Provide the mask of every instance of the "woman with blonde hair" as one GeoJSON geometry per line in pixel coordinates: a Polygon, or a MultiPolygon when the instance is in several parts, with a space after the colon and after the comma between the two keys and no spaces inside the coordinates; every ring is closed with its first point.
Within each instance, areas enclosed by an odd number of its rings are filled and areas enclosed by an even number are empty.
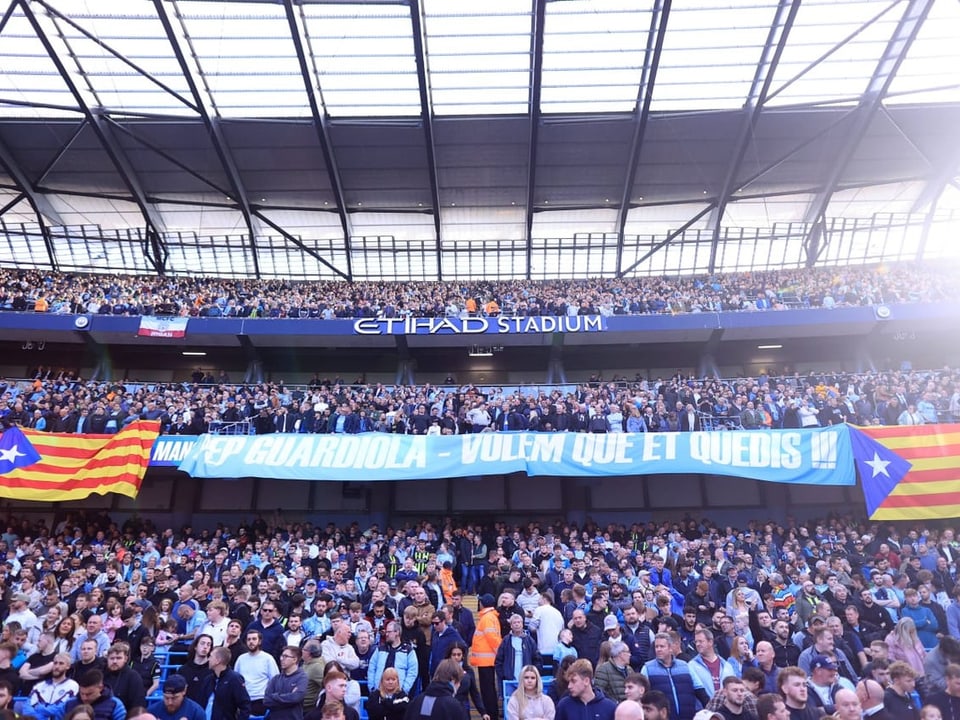
{"type": "Polygon", "coordinates": [[[925,672],[924,664],[926,652],[917,632],[913,619],[906,617],[900,619],[892,631],[886,636],[885,641],[888,647],[888,657],[891,662],[898,661],[906,662],[919,676],[923,676],[925,672]]]}
{"type": "Polygon", "coordinates": [[[410,703],[410,699],[401,687],[399,675],[396,669],[391,667],[384,670],[381,676],[379,686],[370,691],[366,707],[369,720],[402,720],[410,703]]]}
{"type": "Polygon", "coordinates": [[[519,687],[510,697],[505,710],[506,720],[553,720],[555,716],[555,708],[553,700],[543,692],[542,678],[537,668],[532,665],[526,665],[521,670],[519,687]]]}

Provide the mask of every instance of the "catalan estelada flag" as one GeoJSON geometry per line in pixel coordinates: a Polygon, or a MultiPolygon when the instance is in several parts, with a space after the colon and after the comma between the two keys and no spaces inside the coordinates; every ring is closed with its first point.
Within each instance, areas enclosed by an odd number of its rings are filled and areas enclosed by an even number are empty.
{"type": "Polygon", "coordinates": [[[911,467],[869,517],[874,520],[950,519],[960,517],[960,425],[938,424],[937,425],[869,427],[859,429],[910,463],[911,467]]]}
{"type": "Polygon", "coordinates": [[[17,467],[0,476],[0,497],[12,499],[50,502],[81,499],[93,494],[117,493],[135,499],[149,463],[150,451],[160,429],[158,421],[135,421],[114,435],[92,435],[49,433],[28,429],[22,431],[41,459],[25,467],[17,467]]]}

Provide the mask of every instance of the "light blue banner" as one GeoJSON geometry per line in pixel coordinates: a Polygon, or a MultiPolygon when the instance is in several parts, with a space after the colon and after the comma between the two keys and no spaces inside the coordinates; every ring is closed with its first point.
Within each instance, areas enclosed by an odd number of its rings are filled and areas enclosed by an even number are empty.
{"type": "Polygon", "coordinates": [[[650,474],[711,474],[744,477],[773,482],[827,485],[855,485],[856,479],[850,439],[846,425],[812,430],[726,431],[682,433],[614,434],[497,432],[452,436],[406,436],[376,433],[351,435],[272,434],[259,436],[202,435],[178,467],[196,478],[258,477],[280,479],[361,481],[429,479],[523,472],[529,475],[587,477],[650,474]]]}

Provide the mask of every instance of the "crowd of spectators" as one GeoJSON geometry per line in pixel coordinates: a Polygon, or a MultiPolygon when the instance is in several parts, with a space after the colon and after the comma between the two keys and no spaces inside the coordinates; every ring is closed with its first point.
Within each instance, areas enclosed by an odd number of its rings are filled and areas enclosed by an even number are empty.
{"type": "Polygon", "coordinates": [[[57,313],[131,315],[170,315],[200,317],[292,317],[296,318],[427,317],[474,315],[545,316],[706,312],[781,309],[789,307],[831,307],[950,300],[960,296],[955,282],[956,268],[942,264],[896,264],[892,265],[782,270],[680,277],[532,281],[358,282],[307,281],[75,274],[18,269],[0,269],[0,310],[57,313]]]}
{"type": "Polygon", "coordinates": [[[0,423],[57,432],[114,433],[136,419],[160,420],[164,434],[196,435],[211,431],[325,433],[383,432],[409,434],[460,434],[499,430],[594,432],[629,432],[818,427],[840,423],[899,425],[960,421],[960,371],[952,369],[861,373],[814,373],[785,377],[761,376],[741,379],[693,378],[678,371],[674,376],[655,380],[593,377],[581,385],[508,388],[457,384],[451,376],[444,385],[398,386],[315,377],[307,386],[287,386],[282,383],[236,384],[223,371],[215,375],[198,369],[189,383],[85,382],[70,372],[41,367],[31,372],[32,380],[0,381],[0,423]]]}
{"type": "Polygon", "coordinates": [[[0,540],[0,616],[0,713],[18,696],[20,716],[74,720],[76,707],[89,705],[86,720],[131,717],[244,720],[267,711],[283,720],[338,718],[466,718],[471,705],[488,720],[527,718],[615,718],[613,713],[643,707],[649,720],[772,720],[812,720],[835,713],[840,720],[870,717],[916,720],[950,720],[960,697],[960,545],[952,528],[884,526],[837,514],[806,523],[752,521],[737,529],[695,519],[601,526],[532,520],[524,525],[420,522],[397,527],[316,525],[259,517],[234,527],[162,529],[135,514],[119,526],[102,510],[97,515],[71,511],[53,526],[10,519],[0,540]],[[463,600],[476,593],[478,613],[463,600]]]}

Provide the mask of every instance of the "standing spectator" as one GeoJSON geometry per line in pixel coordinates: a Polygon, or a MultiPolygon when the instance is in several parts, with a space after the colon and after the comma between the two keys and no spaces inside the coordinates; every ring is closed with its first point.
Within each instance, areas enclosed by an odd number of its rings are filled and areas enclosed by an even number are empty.
{"type": "Polygon", "coordinates": [[[495,600],[491,594],[484,594],[479,599],[480,610],[476,629],[470,649],[469,664],[478,669],[478,683],[484,706],[491,720],[499,720],[498,703],[499,694],[497,690],[495,664],[498,649],[501,643],[500,623],[495,600]]]}
{"type": "Polygon", "coordinates": [[[655,657],[643,666],[642,673],[650,682],[651,689],[664,693],[670,701],[670,720],[686,720],[693,717],[696,710],[695,700],[705,706],[709,700],[709,696],[696,674],[691,672],[686,662],[675,658],[673,654],[671,637],[665,633],[659,633],[655,636],[654,645],[655,657]]]}
{"type": "Polygon", "coordinates": [[[207,720],[248,720],[251,713],[251,701],[244,682],[244,677],[229,668],[231,657],[230,651],[224,647],[218,647],[211,652],[210,665],[213,672],[207,681],[207,688],[204,694],[208,699],[205,706],[210,708],[207,720]]]}
{"type": "Polygon", "coordinates": [[[424,691],[411,702],[405,717],[413,720],[420,718],[433,718],[437,720],[468,720],[468,716],[463,707],[454,697],[460,685],[463,672],[459,664],[451,659],[441,661],[434,674],[431,682],[424,691]]]}
{"type": "Polygon", "coordinates": [[[261,645],[262,635],[258,630],[252,629],[245,634],[247,651],[236,660],[235,669],[242,677],[246,687],[251,713],[257,715],[264,715],[263,699],[267,684],[272,677],[279,673],[279,669],[273,656],[263,651],[261,645]]]}
{"type": "Polygon", "coordinates": [[[510,633],[502,641],[498,648],[495,660],[495,668],[498,686],[502,686],[504,681],[520,681],[520,672],[524,667],[533,665],[539,668],[540,658],[536,643],[524,629],[524,621],[522,616],[518,614],[512,614],[509,619],[510,633]]]}
{"type": "Polygon", "coordinates": [[[263,703],[273,720],[303,720],[303,700],[306,695],[308,681],[306,673],[299,667],[302,653],[299,647],[287,646],[280,654],[280,672],[269,680],[264,694],[263,703]]]}

